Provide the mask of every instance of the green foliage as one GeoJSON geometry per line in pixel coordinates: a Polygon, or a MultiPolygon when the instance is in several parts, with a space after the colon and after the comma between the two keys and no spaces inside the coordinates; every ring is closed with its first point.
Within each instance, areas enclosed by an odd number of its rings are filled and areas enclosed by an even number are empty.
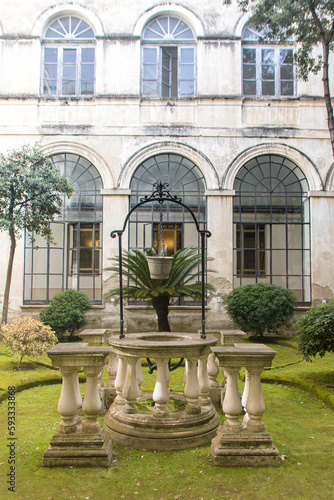
{"type": "Polygon", "coordinates": [[[88,324],[88,322],[85,316],[86,311],[91,307],[91,302],[87,296],[82,292],[70,289],[58,293],[51,301],[47,307],[41,311],[40,318],[43,323],[48,324],[54,330],[55,334],[59,337],[63,335],[68,331],[71,336],[78,330],[88,324]]]}
{"type": "Polygon", "coordinates": [[[52,163],[43,153],[38,146],[31,147],[24,146],[20,149],[15,149],[6,154],[0,154],[0,230],[6,231],[13,230],[16,237],[21,235],[22,229],[26,229],[30,232],[34,232],[50,240],[51,232],[48,223],[53,220],[55,216],[60,214],[62,202],[62,193],[71,196],[73,188],[52,163]]]}
{"type": "MultiPolygon", "coordinates": [[[[123,295],[128,298],[133,299],[151,299],[160,295],[172,297],[194,296],[201,293],[201,284],[193,282],[198,272],[198,268],[201,262],[201,255],[199,255],[196,248],[188,247],[175,252],[170,273],[168,279],[157,280],[151,278],[146,256],[144,253],[138,250],[133,250],[129,252],[124,251],[122,256],[123,270],[123,275],[129,280],[129,284],[123,287],[123,295]]],[[[119,275],[119,266],[118,268],[119,257],[111,259],[115,264],[105,270],[114,272],[114,277],[119,275]]],[[[106,295],[107,298],[114,296],[119,296],[119,287],[109,291],[106,295]]],[[[206,291],[212,291],[215,289],[209,284],[205,284],[206,291]]]]}
{"type": "MultiPolygon", "coordinates": [[[[187,296],[194,297],[202,294],[201,283],[195,283],[196,278],[201,261],[201,257],[196,248],[188,247],[177,251],[173,257],[173,261],[168,279],[155,280],[157,279],[151,279],[146,254],[138,250],[133,250],[129,252],[124,251],[122,255],[123,273],[124,277],[128,279],[128,283],[123,286],[123,296],[129,299],[142,300],[146,299],[151,300],[158,316],[159,331],[170,331],[169,324],[167,319],[168,311],[169,298],[174,297],[182,297],[187,296]]],[[[115,264],[105,270],[114,272],[113,277],[119,276],[119,258],[116,257],[110,260],[115,264]]],[[[109,291],[106,295],[107,298],[114,296],[119,297],[120,291],[119,287],[109,291]]],[[[205,284],[205,292],[213,291],[214,287],[209,284],[205,284]]],[[[205,258],[206,262],[211,259],[205,258]]]]}
{"type": "Polygon", "coordinates": [[[241,286],[232,291],[228,296],[226,302],[226,309],[229,315],[242,331],[248,333],[261,336],[265,333],[274,333],[282,326],[289,326],[294,313],[294,309],[296,300],[292,292],[277,285],[262,283],[241,286]]]}
{"type": "Polygon", "coordinates": [[[297,334],[296,338],[298,345],[298,349],[304,356],[308,360],[318,355],[322,357],[328,352],[334,353],[334,301],[325,304],[321,304],[311,307],[309,311],[296,322],[295,327],[297,334]]]}
{"type": "Polygon", "coordinates": [[[54,333],[50,327],[37,320],[30,317],[19,317],[14,319],[10,325],[6,324],[2,326],[3,343],[11,349],[12,355],[17,355],[19,358],[17,369],[19,369],[23,357],[27,355],[35,357],[43,353],[57,343],[57,339],[54,333]]]}

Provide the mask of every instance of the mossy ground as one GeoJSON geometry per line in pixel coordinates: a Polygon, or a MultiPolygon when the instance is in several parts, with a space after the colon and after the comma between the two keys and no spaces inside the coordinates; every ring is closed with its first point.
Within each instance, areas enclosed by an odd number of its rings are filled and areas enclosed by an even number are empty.
{"type": "MultiPolygon", "coordinates": [[[[270,468],[244,468],[230,469],[213,466],[210,457],[210,446],[175,452],[161,452],[128,449],[114,444],[113,463],[109,469],[73,468],[43,468],[41,464],[43,453],[56,429],[60,419],[57,408],[61,385],[37,386],[18,393],[16,397],[16,492],[11,494],[7,492],[6,477],[8,470],[7,434],[1,432],[0,467],[1,474],[0,499],[15,498],[36,500],[88,499],[92,500],[109,499],[113,500],[124,499],[156,500],[181,499],[215,500],[226,499],[273,499],[320,500],[332,498],[334,489],[334,411],[330,406],[314,395],[282,382],[281,377],[297,385],[301,379],[323,390],[326,396],[333,395],[333,389],[325,385],[334,385],[334,356],[328,356],[306,364],[293,346],[272,342],[268,344],[277,351],[273,369],[266,371],[262,378],[269,378],[272,384],[261,384],[267,409],[264,415],[265,424],[284,459],[280,467],[270,468]]],[[[33,378],[36,384],[43,384],[57,376],[57,372],[41,365],[33,364],[28,359],[24,361],[25,369],[20,372],[12,371],[15,364],[8,355],[8,351],[1,346],[0,364],[1,386],[25,384],[28,379],[33,378]]],[[[0,406],[0,429],[7,429],[7,400],[3,400],[0,406]]],[[[178,370],[172,374],[172,383],[177,389],[182,387],[182,372],[178,370]]],[[[154,378],[145,371],[144,390],[151,390],[154,378]]],[[[38,360],[47,363],[47,357],[38,360]]]]}

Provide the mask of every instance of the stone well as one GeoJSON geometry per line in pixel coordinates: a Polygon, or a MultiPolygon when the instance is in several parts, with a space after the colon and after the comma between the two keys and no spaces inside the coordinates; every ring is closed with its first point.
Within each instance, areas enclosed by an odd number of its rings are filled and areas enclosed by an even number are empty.
{"type": "Polygon", "coordinates": [[[111,338],[109,342],[118,359],[118,368],[115,382],[116,398],[105,417],[104,426],[112,440],[123,445],[141,449],[172,450],[191,448],[209,443],[216,434],[220,419],[209,397],[210,385],[207,369],[207,359],[210,353],[210,348],[218,342],[214,336],[201,339],[199,335],[180,333],[150,333],[133,334],[121,339],[111,338]],[[173,394],[169,388],[170,376],[168,364],[170,358],[182,358],[186,359],[184,397],[186,405],[184,411],[170,412],[167,403],[173,394]],[[151,411],[138,410],[137,402],[140,395],[141,365],[141,358],[149,358],[155,362],[157,366],[155,386],[152,397],[155,404],[151,411]]]}

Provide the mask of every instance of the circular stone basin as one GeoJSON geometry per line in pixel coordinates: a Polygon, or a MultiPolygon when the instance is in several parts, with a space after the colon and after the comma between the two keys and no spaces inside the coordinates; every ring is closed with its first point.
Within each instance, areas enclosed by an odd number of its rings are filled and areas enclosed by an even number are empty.
{"type": "Polygon", "coordinates": [[[144,332],[142,333],[127,334],[124,338],[113,337],[109,339],[108,343],[113,347],[113,351],[118,354],[123,353],[130,355],[141,357],[164,357],[169,356],[170,358],[185,357],[198,357],[209,353],[211,347],[217,343],[217,338],[212,336],[202,339],[199,334],[176,332],[171,333],[167,332],[144,332]]]}
{"type": "Polygon", "coordinates": [[[165,334],[159,335],[155,335],[153,334],[149,336],[146,335],[142,336],[139,335],[135,336],[139,339],[146,341],[153,341],[164,342],[179,341],[177,340],[183,341],[187,338],[173,335],[163,335],[165,334]]]}

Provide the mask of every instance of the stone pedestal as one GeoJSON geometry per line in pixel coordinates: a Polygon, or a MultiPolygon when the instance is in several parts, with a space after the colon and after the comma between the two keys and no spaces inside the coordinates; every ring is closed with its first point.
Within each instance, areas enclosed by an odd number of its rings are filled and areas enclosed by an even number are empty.
{"type": "Polygon", "coordinates": [[[43,466],[96,466],[109,467],[112,455],[112,446],[111,439],[101,427],[97,419],[101,409],[101,403],[98,385],[99,376],[107,360],[110,351],[110,347],[91,347],[86,344],[77,344],[67,343],[54,346],[48,353],[53,365],[59,368],[63,378],[63,383],[58,408],[61,418],[61,422],[55,434],[50,441],[50,445],[43,455],[43,466]],[[82,367],[87,378],[85,395],[82,407],[84,419],[78,417],[78,407],[80,403],[78,399],[78,371],[82,367]]]}
{"type": "Polygon", "coordinates": [[[281,464],[279,453],[262,421],[262,416],[265,410],[264,400],[262,396],[260,376],[265,366],[270,366],[276,352],[262,344],[257,345],[235,344],[234,347],[212,348],[219,361],[219,365],[223,367],[226,378],[226,390],[223,405],[223,409],[226,419],[224,423],[219,429],[216,437],[212,440],[211,453],[214,465],[220,465],[225,467],[244,466],[272,466],[281,464]],[[241,367],[246,367],[246,380],[244,393],[242,398],[240,398],[237,381],[237,377],[241,367]],[[240,418],[245,408],[246,414],[243,420],[240,418]]]}

